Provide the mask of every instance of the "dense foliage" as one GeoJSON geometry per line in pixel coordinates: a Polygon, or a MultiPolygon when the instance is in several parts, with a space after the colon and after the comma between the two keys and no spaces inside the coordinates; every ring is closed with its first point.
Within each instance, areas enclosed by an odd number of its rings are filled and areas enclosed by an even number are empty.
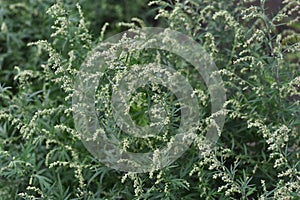
{"type": "MultiPolygon", "coordinates": [[[[279,10],[269,11],[265,1],[190,0],[184,1],[120,1],[116,0],[80,1],[76,4],[67,0],[50,1],[34,0],[1,0],[0,6],[0,199],[296,199],[300,198],[300,51],[300,2],[296,0],[284,0],[279,10]],[[194,142],[184,155],[166,168],[148,173],[127,173],[114,170],[105,166],[90,154],[83,145],[75,128],[72,113],[72,99],[74,81],[77,73],[88,52],[107,37],[129,28],[136,28],[146,26],[155,26],[168,27],[188,35],[201,44],[213,58],[223,79],[227,98],[225,105],[226,121],[220,138],[213,151],[208,151],[199,157],[200,139],[194,142]]],[[[139,89],[129,110],[138,125],[148,124],[150,120],[145,113],[150,112],[147,97],[153,95],[159,100],[167,100],[166,108],[173,111],[174,118],[169,121],[174,124],[168,137],[137,141],[127,136],[123,136],[125,149],[133,151],[152,150],[164,144],[165,140],[169,140],[178,122],[177,102],[166,88],[161,87],[161,92],[154,94],[147,87],[139,89]]],[[[122,62],[129,66],[142,63],[159,62],[172,65],[190,80],[194,74],[191,66],[176,56],[162,51],[151,51],[144,54],[128,53],[126,60],[119,58],[118,62],[122,62]]],[[[198,134],[199,139],[208,125],[210,98],[204,84],[195,82],[191,85],[199,87],[195,91],[202,109],[198,134]]],[[[109,98],[110,90],[109,84],[111,73],[105,79],[97,94],[101,97],[109,98]]],[[[104,105],[102,113],[109,112],[109,105],[104,105]]],[[[111,132],[118,132],[116,125],[111,125],[111,132]]]]}

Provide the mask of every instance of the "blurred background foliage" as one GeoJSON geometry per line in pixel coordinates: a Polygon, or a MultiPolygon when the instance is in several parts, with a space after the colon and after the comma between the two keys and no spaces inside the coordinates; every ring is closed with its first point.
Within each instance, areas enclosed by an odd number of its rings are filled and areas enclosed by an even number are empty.
{"type": "MultiPolygon", "coordinates": [[[[14,69],[15,66],[19,66],[23,69],[30,69],[34,70],[39,68],[40,64],[48,58],[45,56],[41,55],[40,49],[36,49],[35,47],[28,47],[26,44],[40,40],[50,40],[51,28],[53,21],[46,12],[49,7],[56,2],[53,0],[26,0],[22,1],[18,0],[0,0],[0,23],[1,27],[0,38],[0,71],[1,69],[0,78],[1,82],[11,86],[16,85],[12,77],[18,73],[14,69]]],[[[137,16],[147,24],[147,26],[154,26],[159,24],[158,20],[153,20],[156,9],[148,9],[147,0],[132,1],[106,0],[81,0],[79,2],[84,12],[85,17],[89,25],[89,30],[95,39],[100,36],[101,29],[105,22],[109,22],[109,25],[106,32],[107,36],[115,34],[127,28],[125,27],[118,26],[118,22],[131,22],[132,18],[137,16]]],[[[72,12],[72,8],[75,4],[73,0],[65,1],[66,9],[72,12]]]]}

